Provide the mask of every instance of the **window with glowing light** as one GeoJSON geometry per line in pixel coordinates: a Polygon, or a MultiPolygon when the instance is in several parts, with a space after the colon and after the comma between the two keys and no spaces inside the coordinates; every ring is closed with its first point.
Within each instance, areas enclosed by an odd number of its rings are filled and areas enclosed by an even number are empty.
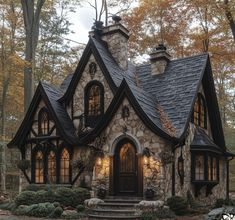
{"type": "Polygon", "coordinates": [[[42,151],[38,151],[36,154],[35,159],[35,183],[43,183],[44,181],[44,159],[42,151]]]}
{"type": "Polygon", "coordinates": [[[194,163],[192,167],[193,167],[194,171],[193,169],[194,176],[193,180],[198,181],[218,181],[219,179],[219,161],[217,157],[213,154],[201,154],[197,155],[194,155],[193,163],[194,163]]]}
{"type": "Polygon", "coordinates": [[[65,148],[64,148],[61,153],[60,162],[60,182],[63,183],[69,183],[70,181],[70,156],[68,150],[65,148]]]}
{"type": "Polygon", "coordinates": [[[44,107],[43,109],[41,109],[38,115],[38,127],[39,135],[48,135],[49,131],[49,116],[47,111],[44,107]]]}
{"type": "Polygon", "coordinates": [[[195,157],[195,163],[196,161],[195,167],[196,165],[195,170],[195,180],[205,180],[204,169],[204,157],[203,155],[199,155],[195,157]]]}
{"type": "Polygon", "coordinates": [[[96,81],[92,81],[86,86],[85,91],[85,110],[86,126],[94,127],[95,123],[97,123],[97,120],[103,115],[104,109],[104,90],[103,86],[100,82],[96,81]]]}
{"type": "Polygon", "coordinates": [[[56,156],[54,151],[50,151],[48,155],[48,168],[47,166],[48,172],[48,179],[50,183],[56,183],[56,156]]]}
{"type": "Polygon", "coordinates": [[[206,129],[207,127],[207,116],[206,103],[204,98],[202,94],[199,93],[196,100],[194,105],[194,109],[192,119],[192,123],[193,123],[197,126],[199,126],[206,129]]]}

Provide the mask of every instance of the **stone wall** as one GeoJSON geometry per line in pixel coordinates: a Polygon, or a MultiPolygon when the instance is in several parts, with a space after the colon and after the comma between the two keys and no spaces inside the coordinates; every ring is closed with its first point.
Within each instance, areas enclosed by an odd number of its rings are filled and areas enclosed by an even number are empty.
{"type": "MultiPolygon", "coordinates": [[[[92,54],[85,68],[84,72],[83,72],[78,85],[75,91],[74,98],[74,107],[73,105],[74,113],[74,117],[76,117],[82,115],[84,112],[84,90],[86,86],[90,81],[95,80],[96,80],[102,83],[104,88],[104,111],[106,111],[113,98],[113,94],[107,81],[99,66],[97,65],[97,70],[93,77],[90,75],[89,70],[89,64],[93,62],[97,63],[93,55],[92,54]]],[[[78,129],[79,124],[79,120],[74,120],[74,124],[76,129],[78,129]]]]}
{"type": "MultiPolygon", "coordinates": [[[[184,183],[185,184],[181,185],[180,180],[177,169],[178,156],[179,157],[181,153],[181,149],[180,148],[176,149],[175,153],[176,181],[175,189],[176,195],[183,196],[187,197],[187,191],[189,191],[195,198],[195,189],[191,182],[191,158],[190,145],[193,140],[194,137],[195,127],[194,125],[190,123],[188,135],[186,139],[185,144],[182,149],[183,149],[182,153],[184,160],[184,171],[185,175],[184,179],[184,183]]],[[[226,196],[226,163],[225,158],[221,158],[219,162],[219,184],[215,186],[212,190],[212,194],[206,196],[206,187],[202,187],[201,191],[200,189],[200,194],[196,199],[201,202],[207,204],[212,204],[219,198],[225,198],[226,196]]]]}
{"type": "Polygon", "coordinates": [[[170,196],[171,192],[171,165],[163,165],[160,158],[160,154],[163,152],[171,152],[171,144],[165,140],[153,133],[150,129],[145,126],[129,103],[125,98],[122,104],[118,110],[109,124],[103,132],[103,136],[107,137],[106,141],[103,146],[105,157],[104,162],[102,167],[100,167],[96,164],[93,174],[92,182],[93,190],[96,191],[99,182],[103,179],[106,183],[106,188],[109,189],[109,156],[113,156],[115,149],[115,147],[118,142],[117,140],[121,140],[123,138],[130,138],[136,145],[138,154],[142,154],[143,149],[147,147],[152,151],[154,155],[150,159],[149,163],[144,165],[143,170],[143,178],[144,184],[143,189],[146,190],[148,186],[148,180],[151,174],[151,168],[157,166],[158,172],[157,176],[152,184],[157,186],[157,194],[159,198],[164,199],[170,196]],[[122,107],[126,105],[129,109],[130,114],[128,118],[124,120],[122,117],[122,107]],[[125,133],[125,128],[127,129],[125,133]]]}

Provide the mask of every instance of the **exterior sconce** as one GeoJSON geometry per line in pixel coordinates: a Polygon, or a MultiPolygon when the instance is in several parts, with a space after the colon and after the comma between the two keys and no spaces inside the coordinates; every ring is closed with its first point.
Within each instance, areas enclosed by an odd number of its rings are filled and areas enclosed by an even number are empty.
{"type": "Polygon", "coordinates": [[[150,159],[151,153],[149,149],[148,148],[144,148],[143,153],[143,157],[144,155],[143,159],[144,165],[145,165],[149,166],[150,164],[150,159]]]}
{"type": "Polygon", "coordinates": [[[144,165],[148,165],[147,166],[149,165],[149,158],[146,156],[144,156],[143,159],[144,165]]]}
{"type": "Polygon", "coordinates": [[[103,158],[99,157],[97,159],[97,166],[102,166],[102,159],[103,158]]]}
{"type": "Polygon", "coordinates": [[[181,154],[178,158],[178,173],[180,178],[180,182],[182,186],[184,183],[184,174],[185,176],[184,171],[184,160],[182,154],[182,147],[181,150],[181,154]]]}

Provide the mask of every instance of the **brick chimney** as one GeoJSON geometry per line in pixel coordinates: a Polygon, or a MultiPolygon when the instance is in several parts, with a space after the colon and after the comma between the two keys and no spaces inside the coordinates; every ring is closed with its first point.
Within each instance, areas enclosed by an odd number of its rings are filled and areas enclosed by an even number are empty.
{"type": "MultiPolygon", "coordinates": [[[[107,42],[109,50],[120,67],[125,70],[128,68],[128,46],[129,32],[120,22],[121,18],[118,16],[114,15],[113,18],[114,24],[111,25],[106,27],[98,28],[98,33],[101,37],[101,39],[107,42]]],[[[97,31],[97,30],[94,24],[93,29],[95,30],[89,33],[93,37],[97,31]]]]}
{"type": "Polygon", "coordinates": [[[151,73],[152,75],[156,75],[164,73],[166,67],[171,58],[171,57],[167,51],[166,52],[166,48],[163,44],[159,44],[155,51],[150,54],[151,70],[152,68],[151,73]]]}

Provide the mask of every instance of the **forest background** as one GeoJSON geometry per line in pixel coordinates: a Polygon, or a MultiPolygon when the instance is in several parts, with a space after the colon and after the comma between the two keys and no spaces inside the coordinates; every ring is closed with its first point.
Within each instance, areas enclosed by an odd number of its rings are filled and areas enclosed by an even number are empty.
{"type": "MultiPolygon", "coordinates": [[[[75,16],[77,9],[86,5],[94,9],[94,20],[102,20],[106,26],[110,22],[112,15],[111,13],[121,15],[123,24],[127,26],[130,31],[129,51],[132,63],[147,62],[147,57],[158,43],[164,43],[174,59],[206,52],[210,53],[218,101],[228,149],[235,153],[235,0],[138,0],[89,0],[0,0],[0,143],[9,142],[19,126],[37,85],[40,80],[57,85],[61,83],[67,74],[74,72],[85,45],[79,42],[79,32],[76,41],[68,39],[73,31],[70,16],[75,16]]],[[[235,159],[231,164],[231,189],[235,191],[235,159]]]]}

